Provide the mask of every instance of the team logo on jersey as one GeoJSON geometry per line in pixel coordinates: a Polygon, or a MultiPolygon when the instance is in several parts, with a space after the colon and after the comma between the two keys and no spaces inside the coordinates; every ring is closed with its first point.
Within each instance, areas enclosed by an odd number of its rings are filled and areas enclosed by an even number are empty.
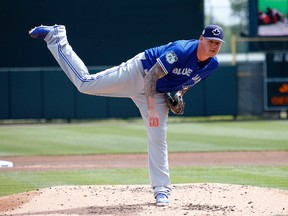
{"type": "Polygon", "coordinates": [[[177,54],[176,56],[175,52],[171,51],[172,52],[168,52],[165,56],[166,60],[169,64],[171,64],[175,63],[178,59],[177,54]]]}
{"type": "Polygon", "coordinates": [[[216,29],[212,30],[212,32],[215,36],[219,36],[221,32],[220,31],[218,28],[214,28],[216,29]]]}

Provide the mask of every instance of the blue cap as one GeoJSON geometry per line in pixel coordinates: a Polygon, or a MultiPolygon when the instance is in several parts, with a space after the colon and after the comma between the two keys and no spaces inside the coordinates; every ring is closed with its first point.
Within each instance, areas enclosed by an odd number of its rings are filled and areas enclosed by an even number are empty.
{"type": "Polygon", "coordinates": [[[215,25],[209,25],[207,26],[206,26],[202,33],[202,36],[209,40],[216,40],[220,41],[224,43],[226,41],[222,40],[224,39],[224,33],[223,29],[219,26],[215,25]]]}

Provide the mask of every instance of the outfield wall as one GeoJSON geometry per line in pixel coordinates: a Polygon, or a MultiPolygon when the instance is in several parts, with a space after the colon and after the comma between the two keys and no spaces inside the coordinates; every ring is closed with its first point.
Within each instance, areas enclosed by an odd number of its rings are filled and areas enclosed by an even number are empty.
{"type": "MultiPolygon", "coordinates": [[[[58,68],[1,68],[0,73],[0,119],[79,119],[118,118],[139,117],[140,113],[130,98],[118,98],[102,97],[80,94],[63,72],[58,68]]],[[[186,108],[184,116],[234,115],[237,115],[237,83],[236,66],[228,66],[223,65],[214,74],[198,84],[188,91],[185,96],[186,108]]],[[[98,72],[106,68],[96,67],[98,68],[89,68],[91,73],[98,72]]]]}
{"type": "Polygon", "coordinates": [[[204,26],[204,0],[147,0],[143,1],[127,0],[60,0],[30,0],[26,1],[12,0],[0,0],[0,22],[2,30],[0,47],[1,49],[0,67],[53,67],[58,65],[54,58],[48,50],[44,42],[31,39],[28,34],[28,31],[35,26],[61,24],[66,26],[69,43],[85,63],[87,65],[117,65],[148,48],[164,44],[173,41],[183,39],[199,38],[204,26]]]}
{"type": "MultiPolygon", "coordinates": [[[[56,0],[32,0],[26,1],[10,0],[8,1],[0,1],[0,21],[2,29],[5,29],[5,34],[1,34],[1,53],[0,70],[0,119],[65,119],[116,118],[137,117],[141,115],[130,99],[111,98],[90,96],[79,93],[60,69],[43,41],[31,39],[28,34],[28,29],[41,24],[47,25],[62,24],[66,26],[69,41],[75,51],[87,65],[117,65],[148,48],[181,39],[198,39],[204,27],[204,0],[165,0],[153,0],[141,1],[127,0],[123,1],[107,0],[60,1],[56,0]]],[[[215,74],[196,86],[185,96],[186,104],[185,116],[230,115],[237,115],[237,90],[236,67],[228,66],[222,66],[215,74]]],[[[105,68],[90,68],[92,73],[105,68]]]]}

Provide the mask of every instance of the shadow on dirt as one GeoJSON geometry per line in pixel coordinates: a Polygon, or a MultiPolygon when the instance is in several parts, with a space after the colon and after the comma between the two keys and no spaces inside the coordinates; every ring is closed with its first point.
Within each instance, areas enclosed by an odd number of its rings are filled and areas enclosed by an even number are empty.
{"type": "Polygon", "coordinates": [[[11,216],[17,216],[42,215],[72,215],[103,215],[128,216],[137,215],[137,213],[139,213],[145,209],[143,207],[155,206],[155,204],[153,203],[144,203],[146,204],[125,205],[125,204],[109,206],[92,206],[80,208],[73,208],[58,210],[47,211],[29,212],[17,214],[11,214],[11,216]]]}

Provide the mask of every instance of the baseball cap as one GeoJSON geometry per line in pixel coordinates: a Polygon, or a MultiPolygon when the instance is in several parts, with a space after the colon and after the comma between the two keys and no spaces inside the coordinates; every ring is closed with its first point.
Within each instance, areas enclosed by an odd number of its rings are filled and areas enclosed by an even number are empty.
{"type": "Polygon", "coordinates": [[[224,32],[222,28],[220,26],[216,25],[209,25],[207,26],[206,26],[202,33],[202,36],[209,40],[216,40],[220,41],[224,43],[226,41],[222,40],[224,39],[224,32]]]}

